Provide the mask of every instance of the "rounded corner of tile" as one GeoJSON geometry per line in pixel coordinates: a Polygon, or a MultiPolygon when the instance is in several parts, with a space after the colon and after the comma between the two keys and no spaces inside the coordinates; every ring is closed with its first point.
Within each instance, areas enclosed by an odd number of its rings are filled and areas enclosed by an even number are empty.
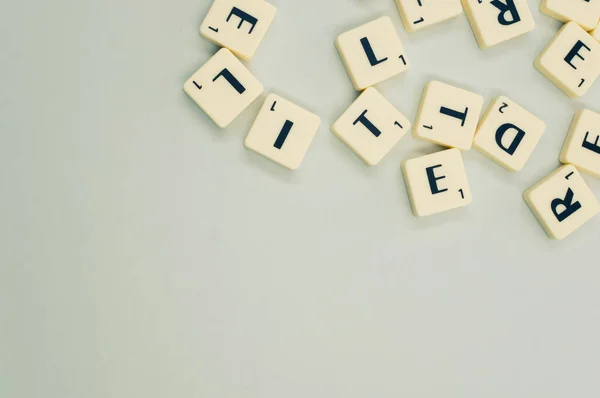
{"type": "Polygon", "coordinates": [[[375,19],[373,22],[378,21],[383,21],[392,25],[393,27],[393,23],[389,15],[384,15],[380,17],[375,19]]]}

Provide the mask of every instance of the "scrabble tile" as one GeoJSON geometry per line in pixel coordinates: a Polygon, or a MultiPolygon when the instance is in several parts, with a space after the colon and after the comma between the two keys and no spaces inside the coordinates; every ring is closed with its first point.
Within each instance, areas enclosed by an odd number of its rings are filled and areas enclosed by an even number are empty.
{"type": "Polygon", "coordinates": [[[462,6],[459,0],[395,0],[402,18],[405,29],[409,32],[414,32],[424,28],[447,20],[456,17],[462,13],[462,6]]]}
{"type": "Polygon", "coordinates": [[[321,121],[318,116],[275,94],[270,94],[266,99],[260,111],[245,140],[246,147],[290,169],[294,170],[299,167],[320,125],[321,121]]]}
{"type": "Polygon", "coordinates": [[[546,48],[535,61],[535,67],[558,87],[570,97],[579,97],[585,94],[600,74],[600,44],[595,40],[575,22],[571,22],[564,25],[546,48]]]}
{"type": "Polygon", "coordinates": [[[600,41],[600,23],[599,23],[594,30],[593,29],[590,33],[595,40],[600,41]]]}
{"type": "Polygon", "coordinates": [[[437,81],[431,81],[425,88],[413,131],[415,137],[447,147],[469,150],[472,145],[473,138],[476,130],[483,104],[483,96],[437,81]]]}
{"type": "Polygon", "coordinates": [[[527,33],[533,30],[535,26],[533,17],[526,0],[462,0],[465,11],[480,48],[485,49],[527,33]]]}
{"type": "Polygon", "coordinates": [[[543,134],[546,128],[545,123],[513,101],[506,97],[500,96],[493,101],[484,115],[479,125],[473,144],[475,148],[510,171],[519,171],[524,167],[543,134]]]}
{"type": "Polygon", "coordinates": [[[554,239],[563,239],[583,225],[600,211],[600,206],[597,200],[575,167],[570,164],[559,168],[532,188],[525,192],[524,199],[549,236],[554,239]]]}
{"type": "Polygon", "coordinates": [[[332,132],[354,151],[365,163],[372,166],[378,164],[382,159],[405,134],[410,128],[411,124],[403,115],[374,88],[367,88],[331,127],[332,132]]]}
{"type": "Polygon", "coordinates": [[[572,122],[571,127],[564,144],[560,157],[561,162],[567,164],[571,164],[583,171],[600,178],[600,114],[587,110],[582,110],[577,112],[572,122]]]}
{"type": "Polygon", "coordinates": [[[597,24],[600,17],[600,2],[597,0],[542,0],[540,7],[541,12],[553,18],[563,22],[568,22],[573,21],[577,23],[586,30],[588,31],[594,28],[597,24]]]}
{"type": "Polygon", "coordinates": [[[383,17],[339,35],[336,41],[336,46],[356,90],[360,91],[395,76],[408,69],[409,63],[402,43],[389,17],[383,17]]]}
{"type": "Polygon", "coordinates": [[[204,65],[185,82],[184,90],[192,99],[219,127],[223,128],[227,126],[241,114],[263,91],[263,86],[241,62],[227,49],[221,49],[204,65]]]}
{"type": "Polygon", "coordinates": [[[204,20],[200,29],[200,34],[207,39],[223,47],[227,48],[242,59],[247,60],[252,58],[270,26],[276,13],[276,7],[263,0],[215,0],[204,20]]]}
{"type": "Polygon", "coordinates": [[[413,211],[416,216],[425,216],[468,205],[472,202],[471,194],[460,150],[456,149],[448,149],[436,153],[407,160],[402,164],[403,172],[413,211]]]}

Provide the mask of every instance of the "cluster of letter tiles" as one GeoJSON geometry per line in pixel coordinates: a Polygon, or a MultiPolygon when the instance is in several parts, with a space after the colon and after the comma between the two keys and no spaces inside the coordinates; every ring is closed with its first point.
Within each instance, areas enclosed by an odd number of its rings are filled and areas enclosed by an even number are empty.
{"type": "MultiPolygon", "coordinates": [[[[413,211],[416,216],[425,216],[467,205],[472,201],[461,153],[473,147],[510,171],[519,171],[524,167],[545,130],[545,123],[515,102],[503,96],[494,99],[482,116],[483,99],[481,95],[437,81],[432,81],[425,87],[412,133],[415,137],[449,148],[439,152],[405,161],[402,168],[413,211]]],[[[411,128],[411,122],[373,86],[408,69],[411,62],[390,19],[382,17],[339,35],[335,44],[355,88],[362,93],[331,126],[331,131],[368,165],[376,165],[411,128]]],[[[223,47],[184,84],[184,90],[219,127],[226,127],[263,93],[263,86],[239,59],[248,60],[252,58],[275,16],[276,8],[264,0],[215,0],[199,29],[202,36],[223,47]]],[[[600,114],[583,109],[575,115],[560,157],[563,165],[525,193],[525,200],[550,237],[561,240],[600,212],[599,203],[580,175],[579,170],[600,177],[600,114]]],[[[542,0],[541,12],[566,23],[534,62],[538,70],[571,98],[584,95],[600,74],[600,0],[542,0]]],[[[531,31],[535,25],[527,0],[396,0],[406,31],[413,32],[460,15],[464,8],[480,48],[487,48],[531,31]]],[[[318,116],[275,94],[268,94],[245,140],[246,147],[290,169],[299,167],[322,121],[318,116]]]]}

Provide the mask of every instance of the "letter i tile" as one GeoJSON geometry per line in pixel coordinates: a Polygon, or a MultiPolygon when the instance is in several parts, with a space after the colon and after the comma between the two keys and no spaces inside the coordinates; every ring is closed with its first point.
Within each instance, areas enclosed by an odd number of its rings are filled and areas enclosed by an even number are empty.
{"type": "Polygon", "coordinates": [[[403,164],[403,173],[412,207],[415,216],[426,216],[468,205],[472,202],[472,198],[460,150],[456,149],[450,149],[439,152],[407,160],[403,164]]]}
{"type": "Polygon", "coordinates": [[[266,99],[260,111],[245,140],[246,147],[290,169],[294,170],[299,167],[320,125],[321,121],[318,116],[274,94],[270,94],[266,99]]]}
{"type": "Polygon", "coordinates": [[[600,204],[575,167],[570,164],[559,168],[532,188],[525,192],[524,199],[551,239],[563,239],[576,230],[600,212],[600,204]]]}

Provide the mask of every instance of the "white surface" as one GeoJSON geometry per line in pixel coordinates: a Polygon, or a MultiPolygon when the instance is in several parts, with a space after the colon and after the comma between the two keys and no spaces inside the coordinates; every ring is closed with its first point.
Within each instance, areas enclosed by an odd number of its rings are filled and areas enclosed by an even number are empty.
{"type": "MultiPolygon", "coordinates": [[[[522,193],[558,166],[558,156],[574,112],[585,106],[599,112],[600,84],[596,84],[583,99],[570,100],[531,66],[534,59],[555,34],[561,24],[539,13],[537,0],[529,2],[538,26],[531,34],[481,52],[464,16],[409,36],[403,29],[393,0],[273,0],[279,13],[250,66],[268,92],[273,91],[318,113],[324,121],[300,169],[293,173],[246,149],[242,142],[263,100],[258,101],[224,132],[217,128],[182,91],[182,83],[217,50],[197,34],[209,1],[59,1],[10,2],[0,14],[0,68],[3,78],[0,100],[1,161],[0,286],[0,396],[15,398],[200,397],[204,398],[407,397],[416,398],[599,397],[600,271],[597,252],[600,218],[596,218],[563,242],[550,241],[522,199],[522,193]],[[356,96],[333,43],[338,34],[384,14],[391,16],[413,65],[407,72],[378,87],[411,120],[415,116],[424,84],[435,78],[484,94],[487,103],[503,93],[547,122],[548,128],[524,171],[511,174],[473,149],[463,155],[474,202],[468,207],[423,219],[412,216],[400,169],[401,160],[440,149],[406,136],[377,167],[367,168],[328,128],[356,96]]],[[[600,196],[600,180],[584,176],[596,196],[600,196]]]]}

